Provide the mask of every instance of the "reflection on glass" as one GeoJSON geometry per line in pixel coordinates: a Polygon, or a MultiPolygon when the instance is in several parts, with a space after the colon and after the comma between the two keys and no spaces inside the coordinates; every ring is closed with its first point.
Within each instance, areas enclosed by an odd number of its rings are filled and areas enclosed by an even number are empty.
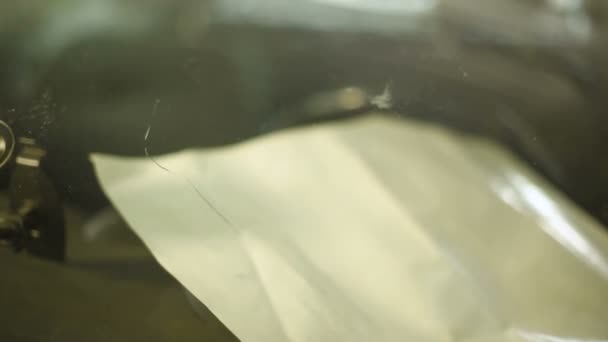
{"type": "Polygon", "coordinates": [[[538,186],[520,174],[510,172],[505,175],[503,180],[494,182],[492,188],[503,201],[518,211],[533,216],[545,232],[600,273],[604,277],[608,279],[608,262],[599,250],[582,234],[562,211],[557,203],[538,186]]]}
{"type": "Polygon", "coordinates": [[[373,11],[411,13],[424,13],[432,10],[437,6],[438,0],[378,0],[374,1],[364,0],[313,0],[313,1],[350,9],[356,9],[369,11],[373,11]]]}
{"type": "Polygon", "coordinates": [[[602,340],[586,340],[575,338],[567,338],[559,337],[543,334],[525,331],[518,331],[517,333],[525,340],[531,342],[606,342],[602,340]]]}

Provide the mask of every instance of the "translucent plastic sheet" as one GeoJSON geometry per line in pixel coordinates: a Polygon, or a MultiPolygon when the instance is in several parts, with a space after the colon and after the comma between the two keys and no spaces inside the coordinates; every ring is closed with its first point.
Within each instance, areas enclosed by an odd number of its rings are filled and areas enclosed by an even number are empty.
{"type": "Polygon", "coordinates": [[[280,132],[228,147],[185,151],[153,160],[96,155],[92,158],[105,191],[161,264],[243,341],[608,341],[608,239],[599,226],[502,150],[489,143],[457,136],[441,129],[384,116],[374,115],[355,120],[280,132]]]}

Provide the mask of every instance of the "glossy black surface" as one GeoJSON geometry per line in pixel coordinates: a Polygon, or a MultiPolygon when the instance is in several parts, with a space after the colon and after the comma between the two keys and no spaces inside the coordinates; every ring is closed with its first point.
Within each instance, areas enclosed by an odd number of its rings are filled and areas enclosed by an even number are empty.
{"type": "Polygon", "coordinates": [[[0,268],[3,274],[0,283],[0,340],[5,341],[230,341],[236,340],[224,326],[159,266],[143,245],[113,213],[106,211],[105,218],[110,217],[110,221],[102,219],[100,225],[91,232],[90,215],[68,208],[68,254],[66,263],[58,263],[33,257],[26,254],[15,255],[7,250],[0,250],[0,268]]]}

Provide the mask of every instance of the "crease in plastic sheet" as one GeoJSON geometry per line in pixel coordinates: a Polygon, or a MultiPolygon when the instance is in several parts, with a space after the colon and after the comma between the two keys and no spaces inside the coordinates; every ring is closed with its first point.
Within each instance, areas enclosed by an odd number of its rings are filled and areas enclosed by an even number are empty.
{"type": "Polygon", "coordinates": [[[228,147],[185,151],[156,159],[163,169],[148,159],[97,155],[92,156],[102,186],[121,213],[154,254],[158,261],[243,341],[608,341],[608,288],[604,271],[608,241],[600,227],[502,150],[485,142],[464,138],[436,128],[375,114],[362,119],[285,131],[228,147]],[[559,238],[550,228],[565,221],[578,238],[559,238]],[[522,185],[535,185],[536,196],[526,198],[522,185]],[[552,219],[546,213],[563,215],[560,220],[552,219]],[[539,207],[538,192],[546,202],[539,207]],[[550,211],[542,210],[551,202],[550,211]]]}

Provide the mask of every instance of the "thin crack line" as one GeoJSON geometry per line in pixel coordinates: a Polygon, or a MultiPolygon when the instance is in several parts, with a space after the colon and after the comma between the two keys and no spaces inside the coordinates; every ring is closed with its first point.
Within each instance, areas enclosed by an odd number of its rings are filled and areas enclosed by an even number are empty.
{"type": "Polygon", "coordinates": [[[144,147],[144,152],[147,158],[151,161],[158,167],[168,173],[172,174],[172,172],[167,168],[162,165],[151,155],[150,154],[148,150],[148,146],[144,147]]]}
{"type": "Polygon", "coordinates": [[[191,179],[189,178],[178,175],[173,172],[166,167],[162,165],[151,155],[149,151],[150,145],[149,139],[151,134],[152,128],[152,119],[156,116],[158,107],[160,103],[160,99],[156,99],[148,126],[144,136],[144,153],[147,158],[151,161],[159,168],[172,175],[182,177],[185,179],[191,188],[203,202],[225,222],[225,223],[234,228],[234,224],[223,214],[221,212],[195,185],[191,179]]]}
{"type": "Polygon", "coordinates": [[[234,227],[234,224],[223,214],[221,212],[198,188],[194,184],[191,179],[187,178],[185,178],[188,183],[191,187],[196,193],[207,205],[210,208],[219,216],[220,216],[223,221],[229,225],[229,226],[234,227]]]}

